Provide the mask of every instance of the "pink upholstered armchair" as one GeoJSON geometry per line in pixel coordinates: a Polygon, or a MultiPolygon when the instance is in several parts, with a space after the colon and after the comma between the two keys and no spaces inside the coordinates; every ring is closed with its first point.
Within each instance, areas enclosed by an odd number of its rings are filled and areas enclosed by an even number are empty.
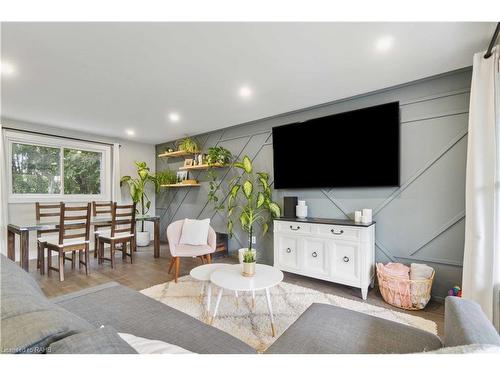
{"type": "Polygon", "coordinates": [[[170,274],[174,265],[175,265],[175,282],[177,283],[179,273],[180,261],[180,257],[200,257],[204,264],[205,259],[209,263],[211,263],[211,254],[215,252],[216,248],[216,233],[212,227],[209,227],[207,245],[195,245],[179,244],[181,236],[184,220],[179,220],[170,224],[167,228],[167,237],[169,245],[169,249],[172,257],[168,272],[170,274]]]}

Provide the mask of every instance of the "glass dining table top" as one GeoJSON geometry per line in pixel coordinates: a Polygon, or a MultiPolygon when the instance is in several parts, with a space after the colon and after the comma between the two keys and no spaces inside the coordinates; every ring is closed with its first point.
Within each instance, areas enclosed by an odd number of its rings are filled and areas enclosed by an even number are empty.
{"type": "MultiPolygon", "coordinates": [[[[15,222],[9,223],[9,227],[10,226],[19,231],[45,230],[56,229],[59,227],[59,220],[34,220],[27,220],[20,222],[15,222]]],[[[105,216],[103,215],[101,216],[90,217],[91,225],[96,224],[106,223],[110,223],[112,219],[111,216],[105,216]]],[[[136,215],[135,217],[136,221],[154,221],[160,218],[158,215],[136,215]]]]}

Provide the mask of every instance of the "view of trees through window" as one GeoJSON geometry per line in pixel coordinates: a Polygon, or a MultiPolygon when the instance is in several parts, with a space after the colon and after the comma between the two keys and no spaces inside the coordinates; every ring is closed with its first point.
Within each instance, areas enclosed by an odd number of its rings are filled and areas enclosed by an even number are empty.
{"type": "Polygon", "coordinates": [[[64,194],[101,194],[101,173],[102,153],[82,150],[16,143],[12,143],[12,194],[60,194],[64,188],[64,194]],[[62,167],[61,164],[61,151],[62,153],[62,167]]]}

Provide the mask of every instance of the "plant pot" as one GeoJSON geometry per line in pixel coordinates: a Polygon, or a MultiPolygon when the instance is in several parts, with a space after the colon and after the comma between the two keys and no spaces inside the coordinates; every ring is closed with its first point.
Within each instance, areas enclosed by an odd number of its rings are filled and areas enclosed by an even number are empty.
{"type": "Polygon", "coordinates": [[[150,236],[149,232],[146,231],[142,232],[138,231],[137,233],[136,231],[136,245],[139,247],[144,247],[149,245],[150,241],[150,236]]]}
{"type": "Polygon", "coordinates": [[[255,272],[255,266],[256,262],[249,263],[245,262],[243,262],[243,276],[247,277],[251,277],[254,276],[255,272]]]}
{"type": "MultiPolygon", "coordinates": [[[[248,248],[242,248],[238,249],[238,255],[239,263],[242,264],[243,264],[243,255],[247,250],[248,252],[248,248]]],[[[256,261],[256,250],[254,249],[252,249],[252,253],[254,254],[254,258],[256,261]]]]}

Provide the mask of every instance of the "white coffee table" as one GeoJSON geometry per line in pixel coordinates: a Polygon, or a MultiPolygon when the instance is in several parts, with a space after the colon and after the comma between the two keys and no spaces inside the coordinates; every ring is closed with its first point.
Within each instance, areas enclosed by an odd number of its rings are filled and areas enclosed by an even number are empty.
{"type": "Polygon", "coordinates": [[[209,323],[212,324],[216,316],[224,289],[236,292],[243,291],[252,293],[254,300],[256,291],[265,290],[267,305],[271,322],[272,336],[274,337],[276,332],[269,289],[278,284],[283,280],[283,273],[278,269],[268,265],[256,264],[255,276],[250,277],[246,277],[242,275],[242,265],[239,264],[215,270],[211,274],[209,281],[220,288],[213,313],[209,323]]]}
{"type": "MultiPolygon", "coordinates": [[[[234,266],[229,264],[208,264],[202,265],[192,269],[190,272],[190,276],[197,280],[202,282],[200,298],[202,304],[206,286],[206,302],[205,313],[208,317],[210,312],[211,300],[211,296],[212,294],[210,278],[211,274],[216,270],[218,270],[234,266]]],[[[238,297],[237,293],[235,293],[236,300],[238,297]]]]}

